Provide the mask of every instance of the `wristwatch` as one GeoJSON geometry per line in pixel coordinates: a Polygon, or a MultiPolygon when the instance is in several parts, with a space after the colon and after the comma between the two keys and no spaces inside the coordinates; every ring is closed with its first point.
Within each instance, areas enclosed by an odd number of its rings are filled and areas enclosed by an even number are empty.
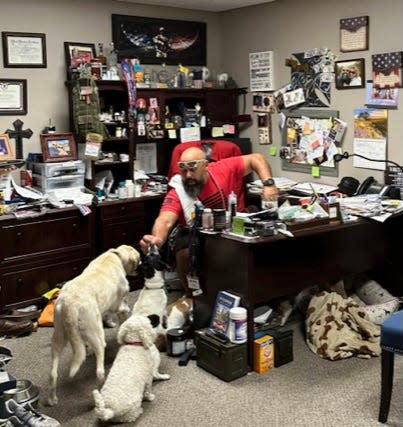
{"type": "Polygon", "coordinates": [[[274,179],[270,178],[268,178],[262,181],[263,186],[274,186],[275,184],[275,183],[274,179]]]}

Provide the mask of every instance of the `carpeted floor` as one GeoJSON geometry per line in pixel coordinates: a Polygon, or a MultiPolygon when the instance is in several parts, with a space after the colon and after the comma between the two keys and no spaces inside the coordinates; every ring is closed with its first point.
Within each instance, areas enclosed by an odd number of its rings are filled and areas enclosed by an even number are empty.
{"type": "MultiPolygon", "coordinates": [[[[182,426],[241,427],[245,426],[264,427],[309,427],[367,427],[383,425],[377,422],[380,390],[380,359],[351,359],[334,362],[324,360],[313,354],[305,344],[300,324],[291,322],[290,327],[294,329],[294,361],[261,375],[253,372],[228,384],[200,368],[191,360],[186,368],[178,366],[178,359],[163,354],[160,372],[171,374],[171,380],[154,383],[155,401],[143,403],[144,412],[134,425],[141,427],[171,427],[182,426]]],[[[90,354],[74,379],[67,378],[67,364],[71,353],[66,350],[62,358],[58,387],[59,405],[51,408],[40,404],[39,410],[59,420],[63,426],[75,427],[100,426],[94,418],[92,391],[96,386],[95,375],[95,358],[90,354]]],[[[0,343],[12,351],[14,358],[7,366],[9,372],[19,379],[29,379],[41,388],[41,399],[46,397],[50,360],[50,344],[53,328],[40,328],[37,332],[25,337],[4,340],[0,343]]],[[[403,426],[403,358],[396,357],[394,392],[388,425],[394,427],[403,426]]],[[[107,369],[111,366],[117,347],[115,337],[117,329],[110,329],[106,331],[108,344],[106,354],[107,369]]],[[[180,294],[170,293],[170,300],[176,299],[180,294]]],[[[130,299],[135,300],[137,293],[133,292],[130,299]]]]}

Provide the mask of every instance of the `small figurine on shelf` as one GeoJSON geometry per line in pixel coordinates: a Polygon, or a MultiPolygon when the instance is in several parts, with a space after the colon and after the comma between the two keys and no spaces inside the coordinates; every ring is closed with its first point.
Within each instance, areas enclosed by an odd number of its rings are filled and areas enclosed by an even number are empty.
{"type": "Polygon", "coordinates": [[[137,85],[140,84],[142,84],[144,81],[144,73],[143,68],[140,63],[140,61],[136,58],[135,58],[131,60],[133,68],[134,77],[137,85]]]}
{"type": "Polygon", "coordinates": [[[164,63],[161,64],[162,69],[158,72],[158,88],[166,88],[168,87],[169,75],[168,70],[167,72],[166,64],[164,63]]]}
{"type": "Polygon", "coordinates": [[[109,54],[107,58],[107,69],[106,76],[108,80],[120,80],[119,74],[118,59],[118,54],[117,50],[116,50],[113,42],[111,42],[110,45],[110,50],[109,54]]]}

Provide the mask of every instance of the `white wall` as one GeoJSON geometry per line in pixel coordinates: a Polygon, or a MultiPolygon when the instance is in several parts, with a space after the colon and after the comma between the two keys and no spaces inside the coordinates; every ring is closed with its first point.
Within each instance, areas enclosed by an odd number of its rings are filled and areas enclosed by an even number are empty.
{"type": "MultiPolygon", "coordinates": [[[[285,61],[291,54],[318,47],[328,47],[338,56],[337,60],[365,58],[367,79],[371,79],[371,55],[375,53],[393,52],[403,50],[403,2],[399,0],[380,1],[376,0],[311,0],[307,1],[295,0],[276,0],[275,2],[225,13],[223,20],[223,62],[240,86],[249,86],[249,74],[248,53],[272,50],[275,56],[275,85],[279,87],[289,82],[290,68],[285,66],[285,61]],[[339,20],[343,18],[369,15],[369,51],[343,53],[339,52],[339,20]]],[[[344,139],[343,148],[352,153],[353,139],[353,109],[364,106],[366,89],[336,90],[332,84],[331,95],[331,109],[339,110],[341,119],[348,123],[349,129],[344,139]]],[[[388,145],[388,158],[403,165],[403,124],[401,109],[389,112],[388,126],[389,130],[388,145]]],[[[383,181],[383,173],[369,169],[353,168],[351,158],[340,163],[339,178],[324,177],[323,181],[338,183],[341,176],[350,175],[356,176],[360,180],[369,175],[373,175],[378,180],[383,181]]],[[[245,133],[253,139],[255,149],[267,153],[267,146],[257,145],[256,118],[253,125],[245,133]]],[[[274,145],[280,146],[280,134],[277,124],[277,114],[273,114],[274,145]]],[[[276,175],[282,175],[280,158],[268,157],[276,175]]],[[[309,175],[286,172],[287,176],[306,179],[309,175]]],[[[248,98],[249,111],[253,100],[249,93],[248,98]]]]}
{"type": "Polygon", "coordinates": [[[209,67],[220,73],[221,49],[221,41],[219,15],[213,13],[125,3],[109,0],[0,0],[0,31],[18,32],[45,33],[47,46],[47,68],[4,68],[1,55],[0,78],[27,79],[28,93],[28,115],[0,116],[0,133],[13,128],[12,123],[17,119],[24,121],[24,129],[31,128],[34,133],[32,137],[24,140],[24,157],[30,152],[40,152],[39,134],[51,118],[59,132],[68,131],[69,125],[67,91],[65,87],[66,73],[64,51],[64,41],[96,43],[101,42],[107,47],[112,40],[111,14],[118,14],[207,22],[207,60],[209,67]]]}

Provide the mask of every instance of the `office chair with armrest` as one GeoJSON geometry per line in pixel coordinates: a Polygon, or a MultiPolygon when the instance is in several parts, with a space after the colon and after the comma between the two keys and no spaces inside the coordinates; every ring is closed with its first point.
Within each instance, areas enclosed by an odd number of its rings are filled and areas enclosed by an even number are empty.
{"type": "Polygon", "coordinates": [[[381,356],[381,397],[378,421],[382,423],[386,423],[388,417],[390,406],[393,385],[394,365],[394,357],[395,353],[403,355],[403,310],[401,310],[396,312],[386,319],[381,325],[381,341],[380,343],[382,351],[381,356]]]}
{"type": "Polygon", "coordinates": [[[201,148],[206,154],[206,159],[211,162],[220,160],[220,159],[242,155],[240,147],[236,144],[230,141],[224,140],[203,140],[199,141],[195,141],[187,142],[176,145],[172,153],[168,174],[168,179],[179,172],[179,169],[177,165],[181,155],[187,148],[194,147],[201,148]]]}

